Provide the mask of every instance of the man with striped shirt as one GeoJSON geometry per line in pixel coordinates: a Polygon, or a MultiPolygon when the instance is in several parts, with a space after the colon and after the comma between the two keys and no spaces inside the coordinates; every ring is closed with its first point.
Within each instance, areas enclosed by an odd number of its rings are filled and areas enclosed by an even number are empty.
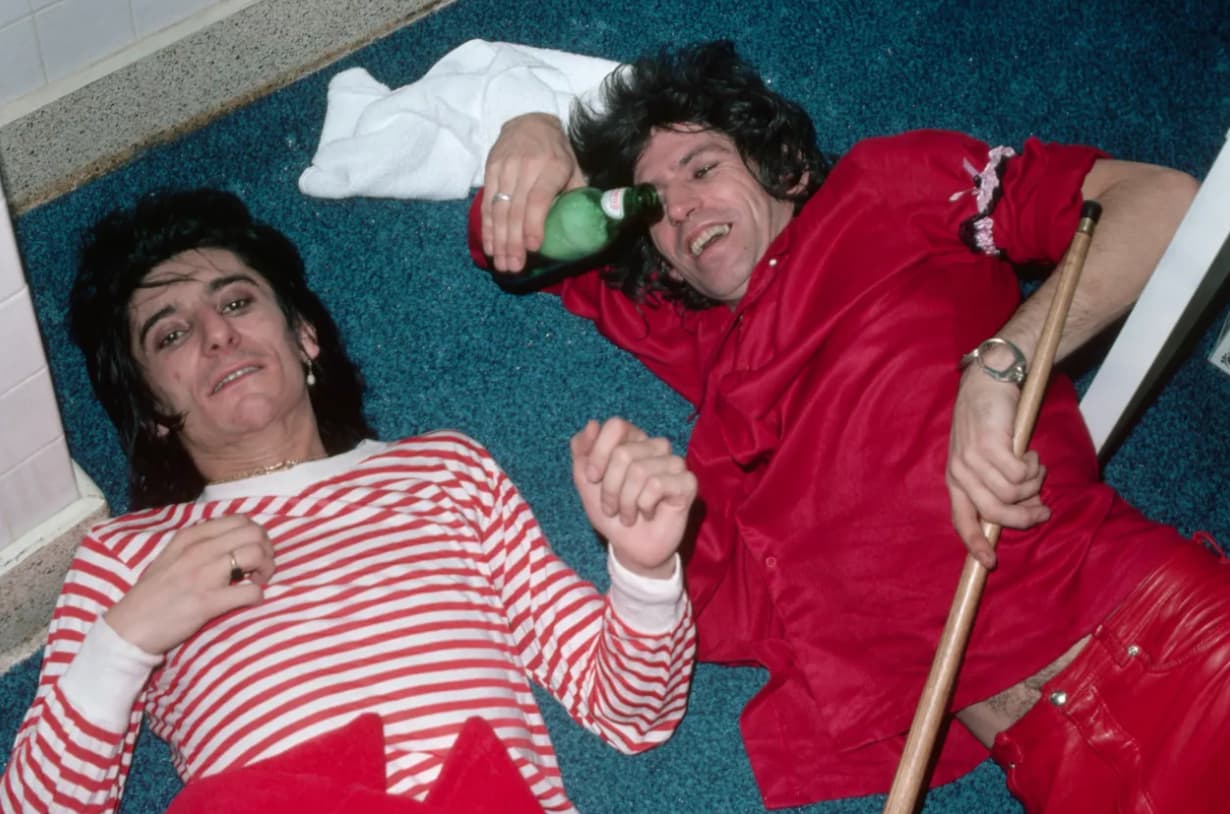
{"type": "Polygon", "coordinates": [[[375,442],[362,415],[360,379],[325,308],[305,285],[301,259],[291,243],[227,193],[202,190],[152,196],[101,221],[86,243],[73,293],[72,326],[94,385],[129,451],[133,512],[92,529],[77,552],[52,620],[37,695],[20,731],[0,791],[3,811],[116,810],[142,718],[171,745],[178,773],[188,781],[267,761],[339,732],[363,714],[378,716],[386,794],[411,800],[428,797],[463,726],[477,716],[494,731],[542,809],[571,811],[530,682],[548,688],[580,723],[626,753],[665,741],[684,712],[694,646],[693,624],[676,554],[696,492],[696,481],[664,439],[653,439],[621,419],[590,423],[571,439],[574,481],[591,524],[608,540],[611,589],[604,597],[553,555],[528,507],[485,449],[460,433],[443,431],[390,443],[375,442]]]}

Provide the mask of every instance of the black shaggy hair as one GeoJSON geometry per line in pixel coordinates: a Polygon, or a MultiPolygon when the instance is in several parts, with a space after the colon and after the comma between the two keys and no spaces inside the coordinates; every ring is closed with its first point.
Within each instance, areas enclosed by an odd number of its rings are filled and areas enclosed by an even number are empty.
{"type": "MultiPolygon", "coordinates": [[[[573,112],[568,132],[581,167],[592,185],[605,189],[631,185],[635,166],[654,130],[694,126],[728,135],[763,188],[773,197],[794,202],[796,212],[825,180],[830,165],[817,146],[814,125],[802,107],[770,90],[757,71],[739,57],[731,41],[723,40],[670,50],[665,49],[619,68],[604,80],[599,101],[588,107],[579,104],[573,112]]],[[[652,292],[693,309],[712,307],[716,302],[664,273],[664,261],[643,230],[620,242],[612,251],[606,281],[637,301],[652,292]]]]}

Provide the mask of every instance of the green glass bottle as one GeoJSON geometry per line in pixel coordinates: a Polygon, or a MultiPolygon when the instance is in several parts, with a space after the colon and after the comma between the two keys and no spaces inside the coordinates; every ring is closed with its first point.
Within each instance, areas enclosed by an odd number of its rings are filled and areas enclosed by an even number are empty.
{"type": "Polygon", "coordinates": [[[577,188],[563,193],[555,199],[545,219],[543,243],[537,253],[546,259],[560,263],[570,263],[596,254],[609,246],[625,225],[655,218],[661,209],[656,189],[651,183],[631,186],[603,191],[592,187],[577,188]]]}
{"type": "MultiPolygon", "coordinates": [[[[632,224],[642,225],[651,223],[661,216],[661,205],[656,188],[648,183],[604,191],[591,187],[573,189],[560,194],[552,204],[545,219],[543,244],[539,250],[528,255],[524,272],[514,275],[500,274],[495,276],[501,285],[518,291],[524,282],[530,289],[541,284],[543,276],[587,270],[587,265],[578,262],[599,253],[611,245],[617,236],[632,224]]],[[[491,269],[491,259],[483,252],[481,211],[485,190],[480,190],[471,202],[467,227],[467,241],[472,260],[481,268],[491,269]]]]}

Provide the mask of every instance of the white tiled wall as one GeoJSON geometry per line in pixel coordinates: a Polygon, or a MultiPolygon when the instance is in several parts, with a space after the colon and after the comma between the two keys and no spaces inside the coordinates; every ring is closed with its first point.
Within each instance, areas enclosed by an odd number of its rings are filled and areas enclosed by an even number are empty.
{"type": "Polygon", "coordinates": [[[0,187],[0,550],[21,536],[79,498],[79,494],[30,297],[19,259],[11,223],[0,187]]]}
{"type": "Polygon", "coordinates": [[[38,91],[130,46],[145,38],[210,7],[245,5],[249,3],[235,0],[0,0],[0,105],[38,91]]]}

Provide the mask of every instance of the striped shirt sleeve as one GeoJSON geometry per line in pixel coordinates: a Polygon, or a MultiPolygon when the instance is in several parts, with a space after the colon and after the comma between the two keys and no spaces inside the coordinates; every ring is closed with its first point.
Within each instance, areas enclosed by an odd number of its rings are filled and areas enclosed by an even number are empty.
{"type": "Polygon", "coordinates": [[[18,732],[0,787],[0,809],[4,812],[114,812],[118,806],[141,722],[141,695],[153,667],[161,660],[124,641],[100,618],[103,612],[121,598],[131,585],[129,570],[89,535],[78,550],[53,614],[35,698],[18,732]]]}
{"type": "Polygon", "coordinates": [[[494,583],[502,598],[518,654],[529,675],[562,703],[574,719],[624,753],[640,752],[666,740],[684,715],[695,650],[695,636],[691,610],[678,571],[672,580],[649,580],[626,571],[609,557],[613,588],[605,597],[554,555],[524,499],[491,457],[472,440],[468,449],[465,508],[478,528],[494,583]]]}

